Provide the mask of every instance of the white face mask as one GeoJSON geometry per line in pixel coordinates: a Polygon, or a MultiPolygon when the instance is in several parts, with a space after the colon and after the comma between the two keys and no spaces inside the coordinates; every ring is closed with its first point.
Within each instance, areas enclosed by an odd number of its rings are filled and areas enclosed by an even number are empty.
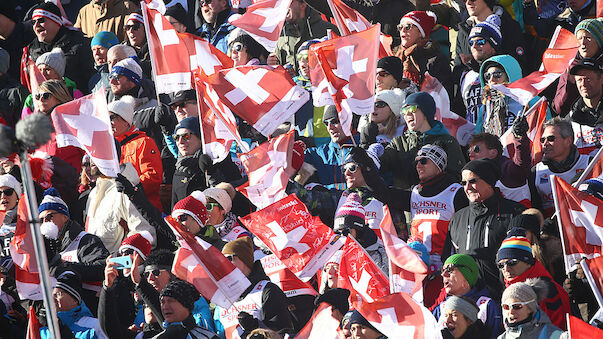
{"type": "Polygon", "coordinates": [[[59,230],[58,226],[53,222],[51,221],[47,221],[49,222],[43,222],[41,226],[40,225],[40,230],[43,236],[48,239],[55,240],[58,238],[59,230]]]}

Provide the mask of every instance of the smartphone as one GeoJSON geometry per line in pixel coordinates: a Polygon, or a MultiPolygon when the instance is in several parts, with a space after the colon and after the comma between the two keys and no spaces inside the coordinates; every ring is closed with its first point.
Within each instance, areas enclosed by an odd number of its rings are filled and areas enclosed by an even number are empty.
{"type": "Polygon", "coordinates": [[[132,260],[130,256],[129,255],[125,255],[125,256],[110,258],[109,261],[117,264],[116,269],[122,269],[131,268],[132,266],[132,260]]]}

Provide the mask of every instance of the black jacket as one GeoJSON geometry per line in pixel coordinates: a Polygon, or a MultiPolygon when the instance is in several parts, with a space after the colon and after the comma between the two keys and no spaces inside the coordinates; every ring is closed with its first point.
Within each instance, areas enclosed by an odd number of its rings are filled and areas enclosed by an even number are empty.
{"type": "Polygon", "coordinates": [[[20,120],[22,110],[25,99],[28,95],[28,90],[23,86],[9,78],[8,74],[4,74],[0,76],[0,118],[3,118],[6,122],[8,126],[14,127],[17,121],[20,120]]]}
{"type": "Polygon", "coordinates": [[[220,339],[215,333],[203,328],[196,325],[195,321],[191,315],[183,321],[178,323],[170,323],[165,330],[152,338],[161,339],[186,339],[190,338],[195,339],[220,339]]]}
{"type": "Polygon", "coordinates": [[[571,120],[581,125],[585,125],[590,127],[594,127],[603,124],[603,106],[600,100],[596,108],[591,108],[587,106],[582,97],[580,97],[573,105],[569,115],[571,120]]]}
{"type": "MultiPolygon", "coordinates": [[[[490,330],[486,327],[482,321],[478,319],[477,321],[468,326],[465,332],[459,339],[464,339],[485,338],[490,338],[492,334],[490,330]]],[[[453,339],[454,337],[450,331],[446,328],[441,330],[443,339],[453,339]]]]}
{"type": "Polygon", "coordinates": [[[502,294],[503,286],[499,276],[499,271],[496,265],[496,254],[506,236],[510,220],[516,215],[520,214],[526,207],[516,202],[503,198],[499,190],[495,188],[495,194],[481,203],[471,202],[468,206],[455,213],[450,221],[449,228],[443,250],[442,257],[443,262],[453,253],[469,254],[477,261],[479,268],[479,275],[486,284],[490,293],[494,299],[499,300],[502,294]]]}
{"type": "Polygon", "coordinates": [[[98,320],[103,331],[107,334],[108,338],[115,339],[129,339],[134,338],[135,333],[129,331],[128,327],[134,322],[136,314],[136,310],[133,297],[134,285],[129,277],[120,276],[114,280],[112,288],[107,288],[103,285],[100,295],[98,309],[98,320]]]}

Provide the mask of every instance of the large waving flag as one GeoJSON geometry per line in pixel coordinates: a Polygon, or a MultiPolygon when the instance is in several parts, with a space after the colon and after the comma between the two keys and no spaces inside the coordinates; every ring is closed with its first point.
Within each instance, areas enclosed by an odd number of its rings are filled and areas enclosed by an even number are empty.
{"type": "Polygon", "coordinates": [[[190,60],[190,69],[193,73],[197,72],[201,73],[202,72],[206,75],[212,75],[222,69],[233,67],[234,61],[228,56],[204,39],[198,36],[188,33],[178,33],[179,38],[183,41],[188,51],[190,60]]]}
{"type": "MultiPolygon", "coordinates": [[[[528,111],[524,113],[529,127],[527,135],[530,140],[531,144],[532,164],[535,165],[542,160],[542,144],[540,143],[540,139],[543,133],[543,126],[546,121],[548,104],[546,98],[543,97],[531,107],[528,111]]],[[[514,137],[512,133],[512,129],[510,128],[501,135],[500,140],[503,147],[503,154],[512,159],[516,151],[514,145],[514,137]]]]}
{"type": "Polygon", "coordinates": [[[228,20],[231,24],[242,29],[248,33],[259,43],[265,47],[267,51],[271,53],[275,51],[278,39],[281,33],[287,13],[291,4],[292,0],[261,0],[255,2],[249,7],[243,15],[235,14],[230,16],[228,20]]]}
{"type": "Polygon", "coordinates": [[[603,330],[597,327],[589,325],[589,324],[574,316],[568,314],[567,317],[568,329],[569,337],[577,339],[580,338],[599,338],[603,337],[603,330]]]}
{"type": "Polygon", "coordinates": [[[313,217],[308,211],[307,207],[293,194],[292,194],[260,210],[250,214],[240,219],[244,226],[265,243],[276,256],[302,281],[309,281],[344,244],[342,237],[337,235],[317,217],[313,217]]]}
{"type": "Polygon", "coordinates": [[[172,273],[181,279],[193,284],[204,297],[219,306],[228,309],[251,284],[247,277],[226,258],[218,249],[187,231],[173,217],[169,216],[165,219],[175,235],[181,246],[177,251],[172,268],[172,273]]]}
{"type": "Polygon", "coordinates": [[[54,110],[51,116],[56,134],[57,147],[73,146],[81,148],[87,152],[95,164],[104,175],[112,177],[116,177],[119,172],[119,159],[117,156],[109,114],[107,106],[104,88],[94,93],[58,106],[54,110]]]}
{"type": "Polygon", "coordinates": [[[315,311],[309,321],[295,337],[295,339],[344,339],[343,333],[340,334],[339,321],[332,316],[332,306],[323,302],[319,306],[315,311]]]}
{"type": "Polygon", "coordinates": [[[603,308],[603,256],[599,256],[591,259],[586,259],[580,262],[590,286],[593,291],[600,308],[603,308]]]}
{"type": "Polygon", "coordinates": [[[286,266],[282,262],[275,254],[271,254],[259,259],[266,274],[270,279],[270,281],[280,287],[288,298],[299,295],[309,295],[316,296],[318,294],[310,284],[302,281],[286,266]]]}

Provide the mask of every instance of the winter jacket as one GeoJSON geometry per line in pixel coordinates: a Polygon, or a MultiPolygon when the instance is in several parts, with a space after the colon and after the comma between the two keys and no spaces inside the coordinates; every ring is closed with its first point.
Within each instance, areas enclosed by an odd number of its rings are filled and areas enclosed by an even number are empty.
{"type": "Polygon", "coordinates": [[[16,20],[14,29],[1,39],[0,40],[0,47],[4,49],[9,53],[10,59],[9,67],[7,72],[10,78],[14,81],[19,81],[22,68],[21,67],[21,61],[23,52],[23,48],[27,46],[33,39],[37,39],[36,35],[34,34],[32,24],[28,22],[21,22],[20,20],[16,20]]]}
{"type": "MultiPolygon", "coordinates": [[[[88,308],[84,302],[68,311],[60,311],[56,313],[58,317],[73,333],[76,339],[103,339],[108,338],[101,328],[98,319],[93,317],[92,313],[88,308]]],[[[47,326],[40,329],[40,334],[42,339],[53,338],[47,326]]]]}
{"type": "Polygon", "coordinates": [[[573,33],[578,23],[585,19],[591,19],[597,17],[596,1],[590,0],[584,7],[577,11],[572,10],[569,6],[560,14],[554,19],[554,23],[551,27],[553,32],[557,25],[559,25],[573,33]]]}
{"type": "Polygon", "coordinates": [[[80,31],[71,30],[63,26],[59,30],[53,41],[50,43],[40,42],[36,37],[28,46],[30,55],[34,61],[44,53],[48,52],[57,47],[61,48],[65,56],[65,64],[69,66],[65,70],[65,77],[74,80],[78,89],[87,89],[88,81],[94,72],[94,61],[90,45],[90,40],[84,37],[80,31]]]}
{"type": "Polygon", "coordinates": [[[152,338],[156,339],[218,339],[218,336],[213,332],[204,328],[198,326],[191,315],[181,322],[168,323],[164,323],[165,330],[152,338]]]}
{"type": "Polygon", "coordinates": [[[106,88],[107,90],[110,89],[109,74],[108,67],[108,63],[100,65],[95,65],[94,67],[97,72],[93,74],[88,83],[88,91],[91,92],[98,90],[102,87],[106,88]]]}
{"type": "Polygon", "coordinates": [[[437,43],[429,42],[422,46],[417,44],[405,49],[401,47],[398,51],[397,56],[403,61],[404,67],[404,76],[414,81],[419,89],[421,86],[426,72],[439,80],[450,96],[452,93],[453,81],[450,63],[450,58],[442,53],[437,43]]]}
{"type": "Polygon", "coordinates": [[[133,295],[134,289],[134,285],[130,277],[117,276],[111,288],[102,287],[99,299],[98,312],[98,317],[101,327],[110,339],[130,339],[132,336],[128,329],[129,326],[132,325],[135,319],[136,312],[133,295]]]}
{"type": "Polygon", "coordinates": [[[574,130],[575,136],[574,144],[578,147],[580,154],[594,154],[601,147],[601,143],[603,140],[603,106],[600,100],[595,108],[588,107],[585,103],[583,98],[581,96],[572,107],[569,116],[569,120],[571,120],[574,130]]]}
{"type": "MultiPolygon", "coordinates": [[[[569,113],[573,105],[580,97],[576,84],[569,81],[569,71],[573,66],[577,64],[582,57],[580,53],[577,53],[575,58],[565,71],[561,75],[558,79],[557,87],[553,98],[550,98],[552,102],[551,107],[557,115],[564,117],[569,113]]],[[[603,53],[599,49],[599,53],[594,57],[599,63],[603,63],[603,53]]]]}
{"type": "Polygon", "coordinates": [[[342,190],[347,187],[344,176],[341,170],[344,162],[353,146],[353,144],[350,139],[341,145],[336,143],[331,140],[329,143],[313,148],[308,148],[305,152],[304,162],[309,164],[316,168],[316,173],[318,176],[318,183],[329,189],[337,189],[342,190]]]}
{"type": "Polygon", "coordinates": [[[568,293],[560,285],[553,281],[550,274],[538,260],[535,260],[535,263],[526,271],[520,275],[510,280],[505,280],[505,286],[507,287],[518,282],[524,282],[528,279],[533,278],[538,278],[543,280],[547,286],[547,294],[545,298],[539,302],[540,309],[546,313],[553,325],[565,330],[567,324],[565,315],[571,312],[570,307],[570,303],[568,293]]]}
{"type": "Polygon", "coordinates": [[[99,3],[92,1],[80,9],[74,26],[81,29],[82,33],[88,38],[92,38],[98,33],[102,31],[110,31],[117,35],[119,41],[123,41],[125,37],[124,25],[126,24],[127,17],[138,9],[137,3],[129,0],[107,0],[99,3]]]}
{"type": "Polygon", "coordinates": [[[586,105],[583,98],[581,96],[574,104],[570,112],[570,117],[571,121],[581,125],[585,125],[590,127],[594,127],[599,126],[603,124],[603,106],[600,100],[595,108],[591,108],[586,105]]]}
{"type": "Polygon", "coordinates": [[[0,211],[0,220],[2,220],[0,231],[0,264],[4,264],[6,260],[12,261],[11,252],[10,254],[9,246],[15,232],[17,219],[17,206],[11,210],[7,211],[0,211]]]}
{"type": "Polygon", "coordinates": [[[526,184],[531,172],[531,164],[532,160],[531,155],[531,148],[530,141],[525,135],[522,139],[513,138],[513,145],[515,150],[513,160],[501,154],[492,160],[497,163],[501,171],[501,175],[500,182],[506,186],[514,188],[526,184]]]}
{"type": "Polygon", "coordinates": [[[21,115],[21,108],[23,107],[25,100],[28,95],[28,90],[23,86],[9,78],[8,74],[2,74],[0,77],[0,119],[3,119],[7,125],[14,128],[21,115]]]}
{"type": "Polygon", "coordinates": [[[452,137],[441,122],[435,121],[432,129],[424,133],[410,131],[406,130],[403,136],[399,136],[394,138],[385,149],[383,154],[380,159],[381,163],[380,173],[392,172],[393,178],[394,186],[398,188],[409,188],[419,182],[415,166],[412,165],[419,149],[424,145],[437,143],[447,152],[448,164],[445,171],[460,179],[461,170],[465,163],[465,159],[457,139],[452,137]]]}
{"type": "Polygon", "coordinates": [[[204,22],[201,28],[197,31],[197,35],[198,35],[207,40],[214,46],[224,53],[228,53],[228,38],[230,34],[236,27],[232,25],[228,22],[228,18],[233,14],[230,8],[228,8],[223,11],[219,13],[216,19],[216,22],[212,25],[206,22],[204,22]]]}
{"type": "MultiPolygon", "coordinates": [[[[485,339],[490,335],[490,331],[487,326],[484,325],[482,321],[478,319],[477,321],[468,326],[464,334],[457,339],[468,339],[481,338],[485,339]]],[[[454,337],[450,331],[446,328],[441,330],[443,339],[454,339],[454,337]]]]}
{"type": "Polygon", "coordinates": [[[469,206],[462,209],[454,214],[450,222],[447,236],[442,255],[442,262],[444,262],[452,252],[471,255],[476,261],[479,267],[479,275],[485,283],[492,297],[499,301],[502,294],[502,284],[499,278],[499,271],[496,265],[496,255],[501,244],[505,238],[508,230],[508,225],[511,219],[525,210],[524,206],[516,202],[503,198],[497,187],[494,194],[481,203],[470,202],[469,206]]]}
{"type": "Polygon", "coordinates": [[[512,326],[505,321],[505,333],[501,334],[497,339],[511,339],[518,338],[550,339],[558,339],[564,331],[553,325],[547,315],[538,308],[537,311],[531,315],[531,319],[525,323],[517,326],[512,326]]]}

